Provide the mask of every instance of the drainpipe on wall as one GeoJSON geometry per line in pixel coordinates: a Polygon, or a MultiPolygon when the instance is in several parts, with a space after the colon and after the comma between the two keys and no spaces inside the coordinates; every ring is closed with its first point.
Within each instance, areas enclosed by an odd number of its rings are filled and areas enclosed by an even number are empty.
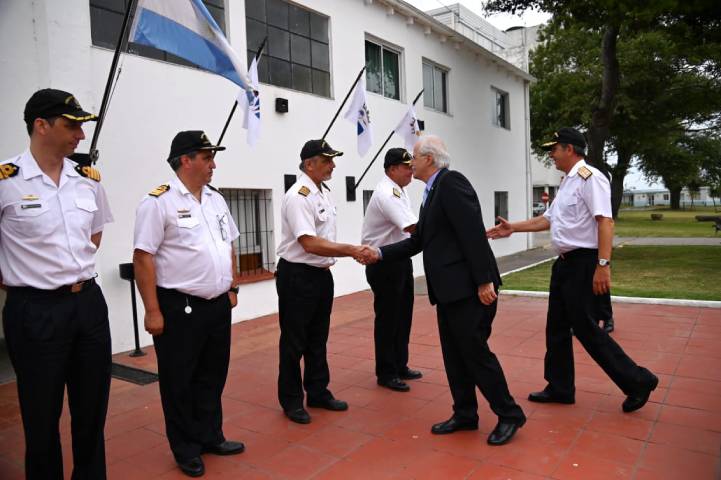
{"type": "MultiPolygon", "coordinates": [[[[530,82],[526,81],[524,83],[524,100],[525,122],[525,143],[526,177],[526,214],[525,218],[532,218],[532,204],[531,200],[532,196],[531,161],[530,148],[530,119],[529,90],[530,82]]],[[[527,249],[532,248],[532,233],[527,233],[527,249]]]]}

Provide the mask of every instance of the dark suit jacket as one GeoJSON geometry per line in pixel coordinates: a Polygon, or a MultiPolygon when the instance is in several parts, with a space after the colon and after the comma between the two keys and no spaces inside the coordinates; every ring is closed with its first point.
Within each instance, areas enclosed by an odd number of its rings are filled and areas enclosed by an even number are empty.
{"type": "Polygon", "coordinates": [[[424,205],[421,209],[416,230],[408,239],[381,248],[383,261],[391,261],[410,257],[424,250],[424,266],[431,304],[452,302],[477,295],[478,285],[492,282],[498,287],[501,282],[495,258],[486,237],[479,200],[470,182],[459,172],[442,169],[436,178],[424,205]]]}

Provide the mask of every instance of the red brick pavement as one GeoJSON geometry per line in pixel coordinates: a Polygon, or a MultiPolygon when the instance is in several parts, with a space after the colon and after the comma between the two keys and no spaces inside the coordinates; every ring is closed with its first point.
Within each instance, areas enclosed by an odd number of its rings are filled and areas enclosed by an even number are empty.
{"type": "MultiPolygon", "coordinates": [[[[411,344],[411,366],[424,372],[423,379],[411,382],[410,393],[396,393],[376,386],[374,376],[371,297],[367,291],[336,299],[328,349],[334,395],[349,402],[350,411],[338,413],[312,409],[313,423],[303,426],[286,421],[276,401],[277,349],[278,328],[276,315],[234,325],[231,366],[224,397],[225,435],[246,442],[247,452],[233,457],[205,456],[208,479],[382,479],[386,478],[447,479],[706,479],[719,478],[721,467],[721,309],[619,304],[614,307],[617,329],[613,336],[636,361],[652,369],[662,380],[646,408],[631,414],[621,413],[622,394],[576,343],[577,405],[533,405],[526,400],[527,393],[543,387],[545,300],[502,297],[490,344],[501,360],[513,393],[530,419],[509,445],[490,448],[484,441],[496,420],[480,397],[480,430],[444,436],[430,435],[430,425],[450,417],[451,403],[442,362],[434,312],[426,297],[417,296],[411,344]]],[[[113,379],[106,431],[109,478],[122,480],[186,478],[175,467],[165,439],[157,384],[142,387],[113,379]]],[[[0,386],[0,479],[22,479],[24,443],[14,383],[0,386]]],[[[60,422],[67,478],[71,467],[68,409],[60,422]]],[[[115,361],[155,370],[153,348],[147,348],[148,356],[137,360],[118,354],[115,361]]]]}

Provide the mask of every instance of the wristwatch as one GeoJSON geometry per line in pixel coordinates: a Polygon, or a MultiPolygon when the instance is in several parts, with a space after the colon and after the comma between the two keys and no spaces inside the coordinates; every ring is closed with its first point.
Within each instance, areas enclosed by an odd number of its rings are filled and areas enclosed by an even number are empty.
{"type": "Polygon", "coordinates": [[[610,266],[611,262],[610,260],[603,258],[599,258],[598,261],[598,265],[602,267],[609,266],[610,266]]]}
{"type": "Polygon", "coordinates": [[[232,293],[238,294],[239,292],[239,287],[237,286],[233,287],[232,286],[229,290],[229,292],[234,292],[232,293]]]}

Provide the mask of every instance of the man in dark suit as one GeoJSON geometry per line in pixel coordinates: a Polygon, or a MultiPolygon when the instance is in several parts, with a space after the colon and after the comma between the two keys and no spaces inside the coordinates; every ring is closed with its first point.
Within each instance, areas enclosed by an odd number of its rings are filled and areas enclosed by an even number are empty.
{"type": "Polygon", "coordinates": [[[475,390],[476,385],[500,420],[487,439],[490,445],[501,445],[509,441],[526,420],[524,413],[511,396],[500,363],[487,344],[497,306],[497,291],[501,282],[495,258],[486,239],[479,200],[469,181],[459,172],[448,170],[450,159],[443,141],[435,136],[425,136],[415,143],[413,165],[414,177],[426,183],[417,229],[410,238],[380,248],[371,260],[397,261],[424,251],[424,263],[430,303],[437,306],[438,323],[445,368],[454,403],[452,418],[432,426],[432,434],[446,434],[461,430],[474,430],[478,428],[477,400],[475,390]]]}

